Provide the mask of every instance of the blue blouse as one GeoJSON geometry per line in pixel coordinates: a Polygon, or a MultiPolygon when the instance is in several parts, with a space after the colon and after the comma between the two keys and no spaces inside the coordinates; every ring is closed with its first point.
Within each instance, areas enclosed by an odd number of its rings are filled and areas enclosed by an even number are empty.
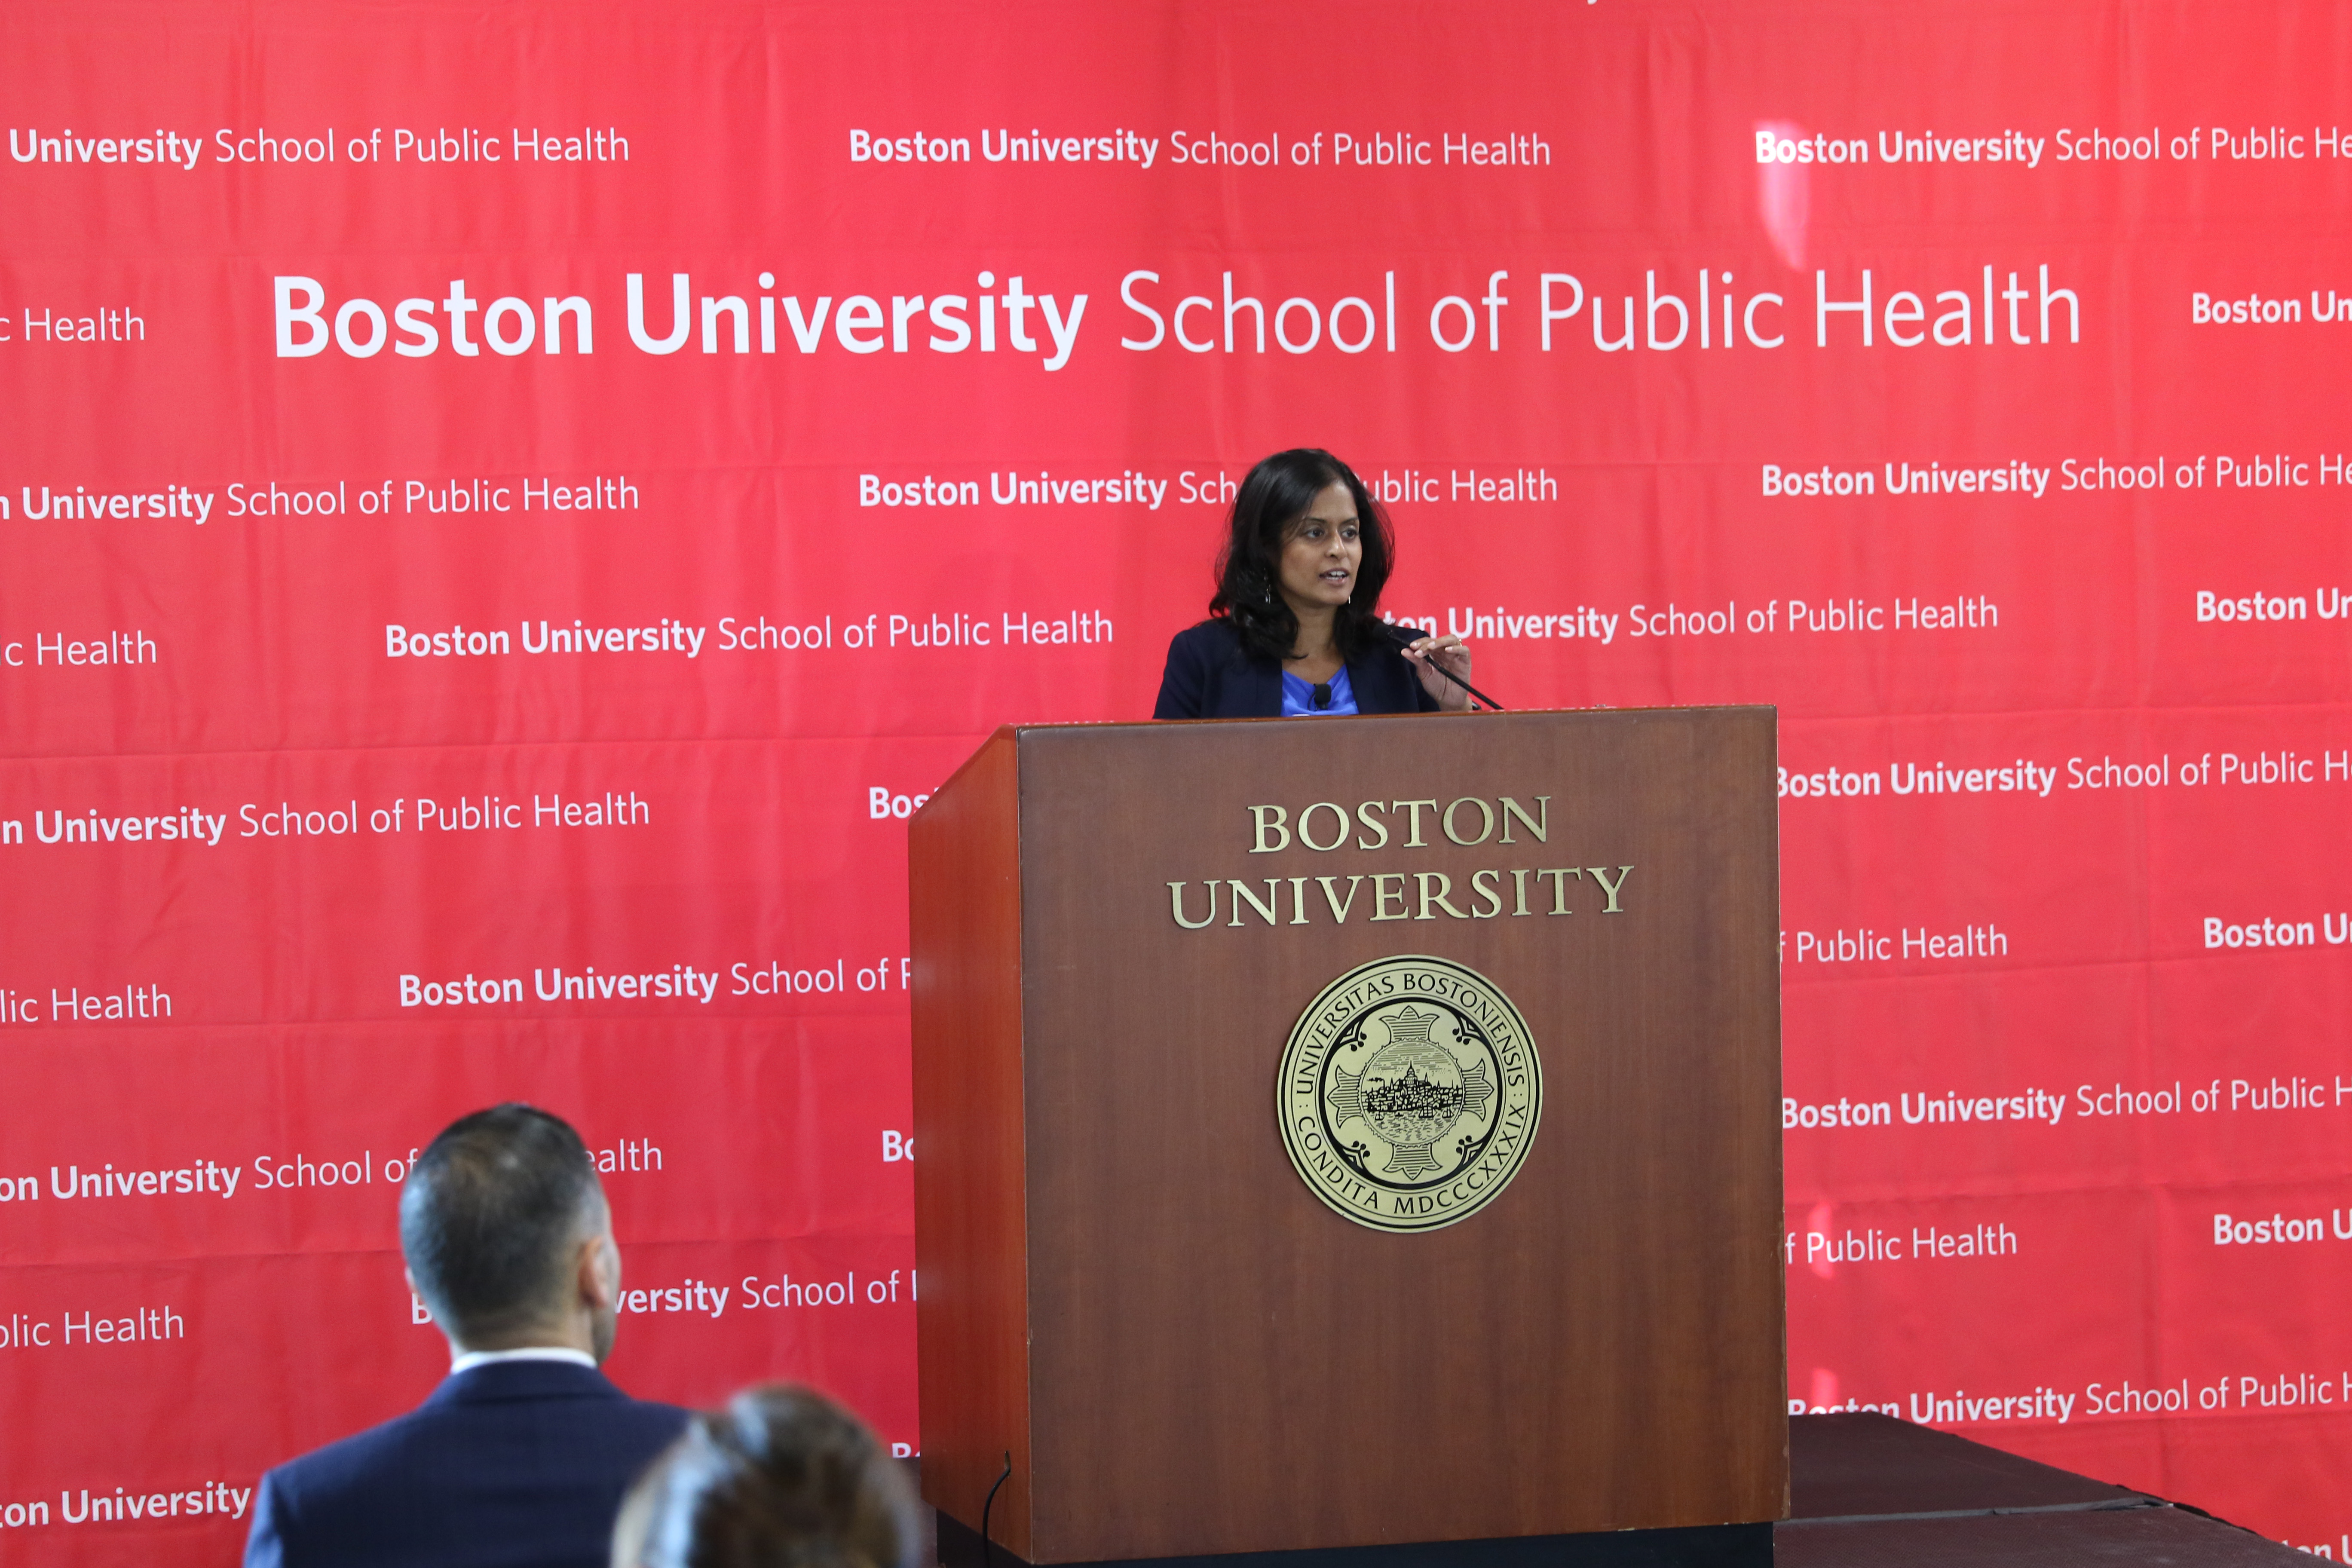
{"type": "Polygon", "coordinates": [[[1343,665],[1328,684],[1328,705],[1318,708],[1314,699],[1315,684],[1287,671],[1282,673],[1282,713],[1284,717],[1356,715],[1359,710],[1347,668],[1343,665]]]}

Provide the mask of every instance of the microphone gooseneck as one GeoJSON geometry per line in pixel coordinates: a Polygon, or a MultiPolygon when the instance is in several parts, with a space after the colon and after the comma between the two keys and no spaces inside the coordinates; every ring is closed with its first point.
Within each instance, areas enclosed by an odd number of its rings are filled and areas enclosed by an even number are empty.
{"type": "MultiPolygon", "coordinates": [[[[1438,659],[1429,659],[1426,667],[1434,669],[1446,679],[1460,687],[1472,697],[1492,710],[1502,711],[1502,705],[1447,668],[1438,659]]],[[[1408,647],[1428,634],[1414,626],[1391,623],[1381,623],[1389,636],[1401,649],[1408,647]]]]}

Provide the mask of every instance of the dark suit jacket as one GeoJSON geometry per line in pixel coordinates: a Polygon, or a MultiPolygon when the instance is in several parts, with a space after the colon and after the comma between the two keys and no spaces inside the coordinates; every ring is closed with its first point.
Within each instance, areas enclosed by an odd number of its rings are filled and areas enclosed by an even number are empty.
{"type": "MultiPolygon", "coordinates": [[[[1244,650],[1237,632],[1226,621],[1212,618],[1180,633],[1171,640],[1154,719],[1277,717],[1283,711],[1280,668],[1275,661],[1254,658],[1244,650]]],[[[1440,706],[1422,684],[1414,667],[1392,646],[1376,646],[1348,660],[1347,668],[1360,713],[1434,711],[1440,706]]]]}
{"type": "Polygon", "coordinates": [[[511,1362],[479,1366],[446,1378],[417,1410],[273,1468],[261,1480],[247,1547],[247,1568],[395,1568],[607,1567],[612,1527],[627,1485],[684,1428],[688,1414],[676,1407],[631,1400],[598,1372],[564,1362],[511,1362]]]}

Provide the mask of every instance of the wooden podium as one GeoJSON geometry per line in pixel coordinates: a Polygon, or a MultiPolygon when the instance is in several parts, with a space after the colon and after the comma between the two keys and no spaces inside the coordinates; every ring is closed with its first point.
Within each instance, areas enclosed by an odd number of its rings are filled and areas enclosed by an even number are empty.
{"type": "Polygon", "coordinates": [[[1751,1545],[1787,1508],[1774,722],[1769,708],[1032,727],[999,731],[911,823],[915,1163],[923,1491],[945,1516],[1031,1564],[1730,1526],[1751,1545]]]}

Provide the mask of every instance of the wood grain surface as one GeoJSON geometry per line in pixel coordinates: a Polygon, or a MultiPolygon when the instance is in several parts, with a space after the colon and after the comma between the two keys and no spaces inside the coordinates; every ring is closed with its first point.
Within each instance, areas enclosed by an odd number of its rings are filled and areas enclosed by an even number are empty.
{"type": "Polygon", "coordinates": [[[912,1131],[915,1139],[919,1367],[924,1496],[937,1507],[978,1527],[983,1502],[1010,1453],[1014,1467],[989,1518],[992,1538],[1024,1555],[1030,1538],[1030,1427],[1023,1116],[1019,852],[1015,742],[1008,730],[989,740],[909,824],[911,1007],[914,1038],[912,1131]]]}
{"type": "MultiPolygon", "coordinates": [[[[1751,709],[1038,728],[1018,731],[1022,1172],[1007,1172],[1000,1131],[988,1159],[940,1162],[955,1118],[1003,1129],[1003,1067],[969,1079],[925,1065],[953,1048],[940,1012],[951,989],[1000,1027],[1009,960],[943,962],[925,994],[928,944],[975,933],[1003,900],[988,891],[961,916],[917,915],[918,1176],[926,1489],[965,1523],[964,1417],[933,1404],[1003,1374],[933,1366],[950,1342],[1013,1350],[999,1316],[984,1332],[933,1332],[934,1317],[1002,1309],[1003,1286],[939,1300],[940,1268],[976,1268],[1003,1241],[1002,1195],[929,1196],[937,1184],[1018,1180],[1025,1225],[1027,1436],[1018,1537],[1001,1498],[994,1537],[1035,1563],[1762,1521],[1785,1512],[1787,1486],[1780,1162],[1776,797],[1772,714],[1751,709]],[[1409,1237],[1366,1229],[1325,1207],[1290,1168],[1275,1121],[1276,1066],[1299,1012],[1332,977],[1370,958],[1428,952],[1470,965],[1503,988],[1528,1020],[1544,1068],[1542,1125],[1514,1184],[1463,1224],[1409,1237]],[[1254,853],[1252,805],[1310,803],[1549,796],[1546,839],[1457,846],[1426,810],[1418,847],[1397,812],[1386,847],[1254,853]],[[1458,920],[1420,904],[1415,872],[1445,873],[1462,910],[1475,870],[1633,866],[1615,915],[1590,875],[1565,882],[1570,916],[1552,915],[1549,882],[1528,914],[1458,920]],[[1222,898],[1216,925],[1185,931],[1171,917],[1168,882],[1220,879],[1277,880],[1279,924],[1222,898]],[[1335,924],[1312,878],[1404,873],[1409,919],[1372,921],[1365,898],[1335,924]],[[981,1214],[988,1241],[935,1235],[981,1214]],[[930,1488],[935,1441],[952,1479],[930,1488]],[[1300,925],[1290,878],[1308,878],[1300,925]]],[[[969,789],[1001,804],[997,742],[918,819],[918,897],[939,900],[969,789]]],[[[1000,878],[1003,828],[971,865],[1000,878]]]]}

